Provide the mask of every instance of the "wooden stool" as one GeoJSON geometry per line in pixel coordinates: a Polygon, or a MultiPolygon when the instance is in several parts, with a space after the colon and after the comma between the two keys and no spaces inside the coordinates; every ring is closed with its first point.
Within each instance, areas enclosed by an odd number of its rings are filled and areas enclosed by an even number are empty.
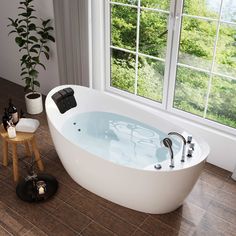
{"type": "Polygon", "coordinates": [[[11,139],[8,136],[8,134],[3,127],[2,125],[0,128],[0,134],[2,138],[3,142],[3,166],[7,166],[8,164],[8,143],[13,145],[12,146],[13,154],[12,153],[13,161],[13,173],[14,181],[17,182],[19,178],[18,167],[17,147],[17,144],[24,144],[27,156],[31,156],[31,152],[30,150],[29,143],[31,143],[33,152],[35,156],[35,159],[38,165],[39,170],[43,172],[44,167],[37,147],[34,133],[31,133],[17,132],[15,138],[11,139]]]}

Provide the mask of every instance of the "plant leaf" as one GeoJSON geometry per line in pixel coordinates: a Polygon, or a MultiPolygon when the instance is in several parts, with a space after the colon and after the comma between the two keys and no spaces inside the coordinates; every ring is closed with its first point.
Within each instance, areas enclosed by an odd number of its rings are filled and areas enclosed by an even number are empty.
{"type": "Polygon", "coordinates": [[[37,54],[38,52],[36,49],[32,48],[29,50],[29,51],[37,54]]]}
{"type": "Polygon", "coordinates": [[[44,45],[44,50],[45,48],[48,53],[50,50],[48,46],[44,45]]]}
{"type": "Polygon", "coordinates": [[[19,3],[22,4],[26,6],[27,5],[29,4],[25,2],[20,1],[22,2],[19,3]]]}
{"type": "Polygon", "coordinates": [[[33,69],[29,71],[29,75],[31,75],[33,77],[37,77],[38,73],[38,71],[34,69],[33,69]]]}
{"type": "Polygon", "coordinates": [[[28,28],[30,31],[35,30],[36,30],[36,25],[34,23],[30,23],[32,24],[29,24],[28,28]]]}
{"type": "Polygon", "coordinates": [[[52,36],[50,35],[49,34],[47,38],[49,38],[47,39],[53,42],[55,42],[55,38],[52,36]]]}
{"type": "Polygon", "coordinates": [[[26,54],[22,56],[21,60],[26,60],[26,59],[28,56],[28,54],[26,54]]]}
{"type": "Polygon", "coordinates": [[[8,18],[11,22],[13,26],[14,23],[14,20],[12,18],[8,17],[8,18]]]}
{"type": "Polygon", "coordinates": [[[49,59],[49,54],[47,52],[43,51],[43,52],[45,55],[47,59],[48,61],[49,59]]]}
{"type": "Polygon", "coordinates": [[[36,85],[38,87],[40,87],[40,85],[39,81],[35,80],[34,79],[33,84],[36,85]]]}
{"type": "Polygon", "coordinates": [[[22,76],[26,74],[29,74],[25,71],[21,73],[20,76],[22,76]]]}
{"type": "Polygon", "coordinates": [[[41,63],[37,63],[40,65],[44,68],[45,71],[46,69],[46,67],[41,63]]]}
{"type": "Polygon", "coordinates": [[[35,42],[38,42],[38,39],[34,36],[30,36],[29,39],[35,42]]]}
{"type": "Polygon", "coordinates": [[[42,25],[45,27],[51,20],[49,19],[47,20],[44,21],[43,19],[42,25]]]}
{"type": "Polygon", "coordinates": [[[27,50],[27,47],[23,47],[19,49],[19,53],[20,52],[23,50],[27,50]]]}
{"type": "Polygon", "coordinates": [[[55,29],[52,27],[48,27],[43,30],[48,31],[55,29]]]}
{"type": "Polygon", "coordinates": [[[31,12],[26,12],[18,14],[18,16],[29,17],[31,14],[31,12]]]}
{"type": "Polygon", "coordinates": [[[15,41],[19,47],[22,47],[24,45],[25,41],[20,37],[16,37],[15,40],[15,41]]]}
{"type": "Polygon", "coordinates": [[[13,33],[18,32],[15,30],[13,30],[9,32],[8,35],[8,36],[13,33]]]}
{"type": "Polygon", "coordinates": [[[32,12],[36,10],[28,6],[27,8],[27,12],[32,12]]]}
{"type": "Polygon", "coordinates": [[[26,77],[25,80],[26,85],[29,86],[30,86],[31,82],[32,79],[30,77],[26,77]]]}
{"type": "Polygon", "coordinates": [[[29,19],[36,19],[38,18],[34,16],[30,16],[29,19]]]}
{"type": "Polygon", "coordinates": [[[24,33],[22,33],[21,36],[25,38],[30,34],[27,32],[24,33]]]}
{"type": "Polygon", "coordinates": [[[39,61],[39,57],[32,57],[32,60],[38,63],[39,61]]]}
{"type": "Polygon", "coordinates": [[[23,32],[25,32],[25,31],[22,27],[18,27],[17,30],[18,35],[19,34],[23,32]]]}
{"type": "Polygon", "coordinates": [[[34,49],[30,49],[30,52],[38,53],[38,51],[37,50],[33,48],[34,49]]]}

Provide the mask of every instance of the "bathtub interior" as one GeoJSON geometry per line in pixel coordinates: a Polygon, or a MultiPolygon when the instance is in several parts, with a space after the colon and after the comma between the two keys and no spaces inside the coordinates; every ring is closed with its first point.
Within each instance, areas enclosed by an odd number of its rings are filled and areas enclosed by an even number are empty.
{"type": "MultiPolygon", "coordinates": [[[[93,112],[80,113],[76,114],[67,120],[62,127],[65,137],[73,143],[95,155],[118,164],[134,168],[143,169],[151,165],[155,165],[157,163],[161,163],[167,160],[169,155],[168,150],[164,147],[162,147],[160,142],[166,137],[166,134],[155,128],[127,117],[113,113],[103,112],[98,111],[98,112],[93,111],[93,112]]],[[[175,138],[173,140],[173,150],[175,154],[181,151],[181,142],[175,138]]]]}
{"type": "MultiPolygon", "coordinates": [[[[101,127],[101,118],[99,122],[98,117],[91,116],[94,111],[101,112],[105,112],[108,114],[120,114],[127,119],[132,120],[136,124],[142,124],[143,133],[153,132],[158,126],[159,134],[157,139],[152,141],[154,141],[155,145],[159,144],[160,139],[167,136],[168,132],[174,131],[178,132],[187,137],[188,133],[178,126],[156,115],[149,112],[146,112],[124,100],[115,98],[104,93],[80,86],[66,85],[54,88],[48,95],[46,101],[46,109],[48,118],[55,128],[71,142],[85,150],[110,161],[117,162],[117,164],[125,165],[131,168],[140,168],[148,170],[155,170],[153,164],[156,162],[161,162],[162,168],[160,171],[170,170],[169,164],[170,162],[167,148],[163,149],[158,145],[156,149],[163,153],[157,155],[154,152],[154,145],[151,143],[149,151],[156,155],[149,162],[145,161],[134,162],[129,158],[121,153],[121,155],[125,156],[124,161],[120,164],[119,157],[115,158],[114,151],[113,152],[113,159],[110,159],[110,155],[106,153],[99,153],[99,149],[103,151],[107,149],[97,147],[108,143],[112,148],[111,149],[116,149],[117,142],[115,140],[114,127],[107,135],[106,140],[92,140],[91,137],[87,138],[88,133],[86,130],[93,130],[92,132],[99,134],[101,127]],[[51,97],[56,91],[67,87],[72,87],[75,92],[74,95],[77,103],[76,107],[69,110],[62,115],[57,108],[51,97]],[[91,119],[89,124],[84,123],[84,128],[87,124],[87,128],[85,129],[78,124],[82,121],[77,120],[85,118],[90,112],[90,117],[95,118],[93,122],[91,119]],[[97,142],[97,146],[93,144],[97,142]]],[[[172,171],[190,167],[200,162],[206,158],[209,151],[208,145],[203,141],[197,137],[194,136],[193,141],[196,145],[192,159],[187,157],[185,162],[181,164],[180,140],[173,138],[171,139],[174,140],[175,152],[175,167],[172,171]]],[[[132,132],[132,127],[131,127],[122,131],[127,132],[132,132]]],[[[133,155],[135,152],[134,148],[129,149],[126,154],[132,149],[133,155]]],[[[127,146],[132,147],[132,140],[130,140],[130,145],[127,146]]],[[[152,142],[150,138],[148,142],[152,142]]],[[[150,155],[147,151],[147,156],[150,155]]]]}

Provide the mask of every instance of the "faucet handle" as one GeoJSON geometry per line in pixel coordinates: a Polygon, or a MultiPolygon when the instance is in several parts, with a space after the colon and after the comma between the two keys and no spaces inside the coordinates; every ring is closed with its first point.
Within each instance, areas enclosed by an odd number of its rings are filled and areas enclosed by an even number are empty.
{"type": "Polygon", "coordinates": [[[195,147],[195,143],[190,143],[189,147],[190,147],[193,151],[195,147]]]}
{"type": "Polygon", "coordinates": [[[191,148],[188,149],[187,157],[192,157],[193,151],[193,149],[191,148]]]}
{"type": "Polygon", "coordinates": [[[192,135],[189,135],[187,138],[187,143],[189,143],[189,145],[192,141],[192,135]]]}

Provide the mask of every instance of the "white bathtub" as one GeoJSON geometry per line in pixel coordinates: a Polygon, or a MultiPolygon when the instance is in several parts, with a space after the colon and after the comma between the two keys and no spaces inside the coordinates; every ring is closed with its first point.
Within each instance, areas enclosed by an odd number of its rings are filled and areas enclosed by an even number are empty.
{"type": "MultiPolygon", "coordinates": [[[[125,147],[122,155],[126,158],[130,151],[131,142],[127,142],[128,148],[124,142],[120,147],[116,147],[116,140],[106,142],[107,150],[103,150],[105,145],[89,140],[87,147],[84,139],[79,139],[80,132],[83,132],[84,127],[79,126],[85,121],[79,124],[71,122],[78,117],[82,116],[88,112],[108,112],[122,115],[122,117],[128,117],[158,129],[166,134],[172,131],[178,132],[186,137],[188,133],[177,125],[157,116],[158,112],[153,109],[144,110],[134,103],[118,97],[91,89],[79,86],[71,85],[59,86],[50,91],[46,99],[46,111],[51,135],[57,152],[63,165],[71,177],[79,184],[90,191],[104,198],[121,205],[138,211],[157,214],[166,213],[177,209],[188,195],[199,177],[205,161],[209,153],[209,147],[204,141],[192,134],[195,147],[192,158],[186,157],[186,162],[181,162],[181,152],[180,142],[173,140],[176,144],[178,151],[175,150],[175,167],[170,169],[170,159],[168,158],[162,161],[155,161],[161,164],[162,168],[158,170],[154,168],[154,163],[150,163],[145,166],[146,160],[142,160],[140,166],[132,166],[129,159],[128,164],[122,164],[123,160],[119,161],[114,151],[116,148],[118,153],[122,153],[122,147],[125,147]],[[51,96],[61,89],[69,87],[73,89],[77,106],[61,114],[51,96]],[[78,139],[75,135],[75,129],[78,134],[78,139]]],[[[145,143],[142,143],[142,148],[138,147],[134,148],[135,154],[142,158],[141,154],[136,152],[145,153],[145,143]]],[[[99,123],[102,118],[95,122],[91,130],[97,129],[102,129],[99,123]]],[[[153,141],[147,143],[150,152],[147,155],[153,160],[151,156],[153,141]]]]}

